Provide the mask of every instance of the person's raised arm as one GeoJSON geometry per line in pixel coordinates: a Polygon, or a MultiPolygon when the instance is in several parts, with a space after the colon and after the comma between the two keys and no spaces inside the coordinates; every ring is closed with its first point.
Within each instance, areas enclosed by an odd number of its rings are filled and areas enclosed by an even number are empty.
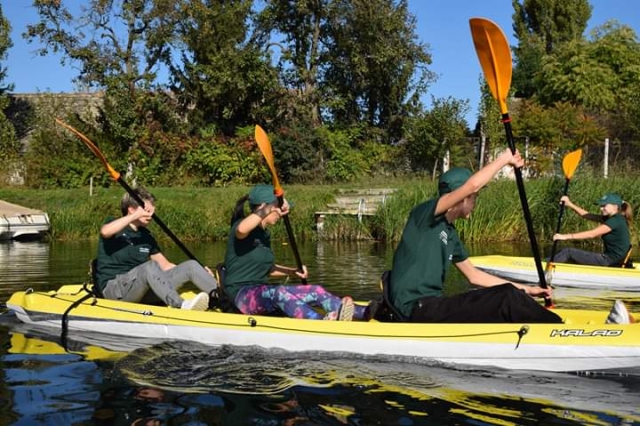
{"type": "Polygon", "coordinates": [[[568,196],[566,195],[561,197],[560,202],[564,202],[565,206],[570,208],[577,214],[583,218],[589,220],[597,222],[602,222],[602,217],[603,216],[591,213],[579,206],[572,202],[568,196]]]}
{"type": "Polygon", "coordinates": [[[153,210],[150,211],[141,207],[139,207],[132,213],[121,217],[103,225],[100,230],[100,235],[104,238],[108,239],[111,238],[131,224],[137,221],[139,221],[147,223],[151,221],[153,214],[153,210]]]}
{"type": "Polygon", "coordinates": [[[470,177],[463,185],[451,192],[443,195],[439,198],[434,215],[438,216],[446,212],[458,203],[469,196],[477,192],[491,181],[496,174],[504,167],[508,165],[512,165],[516,167],[521,167],[525,164],[517,150],[514,155],[508,147],[500,156],[477,172],[470,177]]]}

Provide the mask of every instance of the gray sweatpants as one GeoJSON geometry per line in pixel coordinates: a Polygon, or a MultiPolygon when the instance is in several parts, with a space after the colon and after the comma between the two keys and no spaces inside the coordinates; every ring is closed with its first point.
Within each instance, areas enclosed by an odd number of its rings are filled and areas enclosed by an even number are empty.
{"type": "Polygon", "coordinates": [[[615,262],[610,258],[602,253],[597,253],[575,248],[563,248],[554,256],[554,262],[563,263],[569,263],[585,265],[606,266],[615,266],[615,262]]]}
{"type": "Polygon", "coordinates": [[[217,282],[199,263],[194,260],[185,261],[164,272],[155,261],[150,260],[136,267],[124,274],[118,275],[107,283],[103,291],[104,298],[132,302],[138,302],[143,301],[150,288],[157,298],[169,306],[180,308],[183,301],[178,292],[182,285],[188,282],[195,284],[200,290],[209,294],[217,288],[217,282]]]}

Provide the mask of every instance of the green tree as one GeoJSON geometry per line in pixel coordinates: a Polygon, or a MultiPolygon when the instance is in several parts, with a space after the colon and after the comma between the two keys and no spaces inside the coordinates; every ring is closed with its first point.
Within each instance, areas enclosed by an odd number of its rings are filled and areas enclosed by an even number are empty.
{"type": "Polygon", "coordinates": [[[238,0],[221,2],[216,0],[183,0],[180,4],[181,19],[177,22],[176,29],[178,41],[183,48],[179,56],[179,61],[173,61],[170,65],[173,84],[172,89],[177,95],[184,109],[188,111],[188,120],[193,128],[207,128],[216,127],[227,135],[234,135],[236,128],[265,121],[268,115],[272,115],[278,92],[277,74],[270,64],[270,60],[262,50],[258,40],[250,34],[252,0],[238,0]]]}
{"type": "Polygon", "coordinates": [[[482,161],[483,165],[489,157],[491,152],[499,149],[505,146],[506,141],[504,127],[500,120],[501,116],[501,112],[498,103],[491,93],[485,79],[481,78],[480,82],[481,90],[481,97],[478,112],[478,122],[475,135],[484,138],[485,144],[482,161]]]}
{"type": "Polygon", "coordinates": [[[467,141],[465,136],[468,132],[465,116],[469,109],[468,102],[449,97],[445,98],[432,99],[433,108],[429,111],[408,119],[405,145],[408,156],[414,170],[424,170],[434,172],[441,162],[448,150],[453,164],[465,164],[468,151],[467,141]]]}
{"type": "Polygon", "coordinates": [[[436,77],[426,68],[431,62],[428,45],[418,42],[416,32],[416,18],[409,13],[407,0],[336,0],[330,3],[332,12],[328,14],[326,46],[323,56],[323,90],[325,95],[327,111],[336,123],[346,125],[362,121],[386,132],[386,141],[396,142],[401,139],[405,120],[411,115],[421,110],[420,97],[426,92],[427,86],[436,77]]]}
{"type": "Polygon", "coordinates": [[[552,54],[544,56],[543,67],[538,78],[540,89],[540,102],[548,106],[564,101],[584,107],[588,113],[595,115],[600,123],[607,128],[610,137],[619,138],[638,137],[637,124],[634,119],[638,113],[638,93],[640,89],[640,44],[634,31],[626,26],[622,26],[615,22],[610,22],[595,29],[590,40],[573,41],[564,45],[552,54]]]}
{"type": "Polygon", "coordinates": [[[556,48],[564,43],[581,39],[591,16],[592,8],[587,0],[512,0],[513,10],[513,26],[514,34],[518,41],[518,45],[513,49],[516,62],[516,66],[513,73],[513,86],[516,91],[515,96],[529,98],[538,91],[534,83],[534,78],[540,70],[543,55],[552,53],[556,48]]]}
{"type": "Polygon", "coordinates": [[[102,112],[103,130],[118,147],[120,151],[131,155],[139,138],[144,134],[152,121],[168,127],[175,123],[175,118],[169,109],[172,104],[156,81],[162,61],[171,54],[170,46],[177,17],[173,0],[90,0],[77,11],[68,9],[63,2],[35,1],[39,16],[39,22],[28,26],[24,37],[31,42],[39,38],[42,46],[36,50],[41,56],[53,52],[62,52],[62,63],[71,62],[79,65],[79,74],[75,80],[81,86],[105,91],[105,105],[102,112]]]}
{"type": "Polygon", "coordinates": [[[10,84],[2,86],[7,74],[7,69],[2,65],[8,55],[7,51],[13,45],[10,37],[11,27],[9,22],[4,16],[1,4],[0,6],[0,161],[6,164],[7,160],[15,159],[19,153],[20,147],[15,134],[15,130],[5,113],[9,103],[8,91],[12,90],[13,86],[10,84]]]}
{"type": "Polygon", "coordinates": [[[279,49],[277,53],[277,65],[282,83],[288,91],[287,96],[294,99],[289,103],[303,115],[303,121],[308,121],[315,126],[321,125],[321,112],[320,97],[318,93],[319,75],[325,35],[323,25],[326,21],[329,10],[329,3],[333,0],[272,0],[267,3],[258,17],[257,24],[264,33],[266,38],[276,37],[267,46],[279,49]]]}

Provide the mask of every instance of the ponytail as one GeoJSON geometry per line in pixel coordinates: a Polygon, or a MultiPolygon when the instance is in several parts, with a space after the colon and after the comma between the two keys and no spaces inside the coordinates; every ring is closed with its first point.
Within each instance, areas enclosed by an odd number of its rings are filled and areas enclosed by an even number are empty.
{"type": "Polygon", "coordinates": [[[232,213],[230,226],[233,226],[237,221],[242,219],[246,217],[245,216],[244,206],[249,197],[250,196],[246,195],[242,197],[236,202],[236,204],[232,213]]]}
{"type": "Polygon", "coordinates": [[[624,217],[626,221],[628,226],[631,228],[633,225],[633,208],[630,204],[623,200],[621,208],[621,213],[623,217],[624,217]]]}

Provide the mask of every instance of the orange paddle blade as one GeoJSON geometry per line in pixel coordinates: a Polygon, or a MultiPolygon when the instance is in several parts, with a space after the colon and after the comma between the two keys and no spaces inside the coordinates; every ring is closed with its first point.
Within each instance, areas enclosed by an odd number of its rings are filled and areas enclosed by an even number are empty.
{"type": "Polygon", "coordinates": [[[581,159],[582,149],[579,149],[566,154],[563,160],[562,165],[563,169],[566,179],[571,179],[576,170],[581,159]]]}
{"type": "Polygon", "coordinates": [[[109,164],[104,156],[97,146],[81,132],[56,117],[56,123],[67,129],[77,136],[81,140],[100,160],[108,171],[110,175],[114,180],[118,180],[120,177],[120,173],[118,172],[109,164]]]}
{"type": "Polygon", "coordinates": [[[256,125],[255,130],[255,139],[258,146],[265,159],[270,170],[272,175],[273,184],[275,193],[279,196],[283,194],[283,192],[278,180],[277,174],[274,161],[271,144],[266,132],[258,125],[256,125]]]}
{"type": "Polygon", "coordinates": [[[498,102],[502,114],[507,114],[508,110],[506,102],[511,82],[512,72],[512,63],[510,47],[504,34],[500,28],[493,22],[484,18],[473,18],[469,21],[474,44],[485,78],[493,96],[498,102]]]}

